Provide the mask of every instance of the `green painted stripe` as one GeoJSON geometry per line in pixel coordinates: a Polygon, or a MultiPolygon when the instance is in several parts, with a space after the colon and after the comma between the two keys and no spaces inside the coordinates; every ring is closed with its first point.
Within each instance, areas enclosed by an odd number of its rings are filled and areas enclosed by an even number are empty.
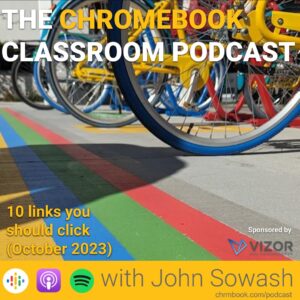
{"type": "MultiPolygon", "coordinates": [[[[80,163],[74,160],[68,155],[56,146],[51,144],[38,134],[17,120],[12,116],[4,111],[0,113],[40,158],[73,193],[86,205],[99,220],[123,245],[137,260],[215,260],[216,258],[208,252],[182,234],[122,193],[101,178],[90,171],[80,163]]],[[[72,147],[71,144],[65,147],[72,147]]]]}

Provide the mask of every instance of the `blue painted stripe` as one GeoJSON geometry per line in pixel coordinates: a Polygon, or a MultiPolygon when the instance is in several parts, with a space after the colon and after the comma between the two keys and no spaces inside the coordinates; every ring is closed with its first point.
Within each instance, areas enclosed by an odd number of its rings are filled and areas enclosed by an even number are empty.
{"type": "Polygon", "coordinates": [[[106,256],[96,255],[73,255],[71,246],[73,242],[84,243],[91,243],[110,242],[113,250],[110,260],[132,260],[133,258],[128,252],[104,226],[100,223],[96,217],[92,215],[89,219],[77,218],[71,217],[70,222],[65,220],[66,217],[65,208],[84,208],[85,206],[81,204],[79,200],[55,175],[39,158],[34,152],[14,130],[4,118],[0,115],[0,127],[2,130],[2,134],[6,142],[26,185],[30,191],[39,190],[39,193],[35,193],[31,194],[33,201],[37,207],[42,208],[47,205],[51,208],[60,208],[63,212],[61,218],[45,218],[44,220],[47,225],[53,224],[56,233],[53,238],[56,244],[60,246],[67,245],[67,250],[63,258],[66,260],[107,260],[106,256]],[[84,222],[90,229],[91,237],[61,237],[57,235],[57,228],[66,226],[66,224],[72,224],[76,227],[81,226],[84,222]],[[43,191],[43,187],[49,188],[43,191]],[[47,190],[51,188],[50,192],[47,190]]]}

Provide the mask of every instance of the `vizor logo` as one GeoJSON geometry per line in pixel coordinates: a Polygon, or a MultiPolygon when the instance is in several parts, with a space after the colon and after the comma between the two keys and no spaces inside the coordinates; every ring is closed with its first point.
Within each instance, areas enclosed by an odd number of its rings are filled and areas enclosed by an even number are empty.
{"type": "Polygon", "coordinates": [[[247,244],[244,240],[239,240],[241,241],[237,242],[231,239],[228,239],[228,241],[231,247],[235,254],[236,255],[238,255],[246,249],[248,245],[247,244]]]}
{"type": "Polygon", "coordinates": [[[293,253],[293,242],[291,241],[260,241],[252,242],[251,240],[250,244],[251,250],[252,248],[253,253],[258,253],[256,252],[263,253],[267,253],[275,251],[277,252],[284,253],[293,253]]]}

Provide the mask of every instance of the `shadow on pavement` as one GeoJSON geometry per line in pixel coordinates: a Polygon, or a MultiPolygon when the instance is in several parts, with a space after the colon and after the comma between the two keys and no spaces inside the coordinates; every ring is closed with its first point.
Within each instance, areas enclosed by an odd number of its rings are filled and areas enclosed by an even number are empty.
{"type": "MultiPolygon", "coordinates": [[[[120,190],[87,168],[84,164],[86,163],[90,166],[98,165],[97,158],[103,159],[120,168],[131,175],[136,176],[137,180],[132,180],[127,184],[126,175],[120,178],[120,173],[113,174],[116,180],[123,183],[123,192],[155,183],[171,176],[186,167],[185,162],[179,158],[190,155],[168,147],[144,147],[126,144],[74,144],[72,145],[37,145],[6,149],[0,149],[0,230],[16,223],[21,224],[28,222],[28,218],[9,218],[7,207],[22,205],[25,209],[34,202],[37,207],[43,207],[47,205],[51,208],[58,208],[62,209],[76,207],[112,196],[120,194],[120,190]],[[80,162],[66,153],[75,152],[79,149],[87,150],[89,154],[80,162]],[[15,161],[18,167],[16,168],[15,161]]],[[[274,140],[267,143],[257,152],[249,152],[239,155],[259,155],[287,153],[300,151],[300,140],[274,140]]],[[[104,164],[98,168],[101,174],[108,173],[112,171],[104,164]]]]}
{"type": "Polygon", "coordinates": [[[237,155],[245,156],[254,155],[261,155],[276,154],[291,153],[295,153],[300,152],[300,140],[298,139],[295,139],[291,140],[272,140],[268,142],[266,142],[259,147],[254,149],[258,149],[258,151],[254,152],[251,150],[247,152],[238,154],[237,155]]]}
{"type": "MultiPolygon", "coordinates": [[[[128,189],[133,189],[152,184],[172,175],[185,167],[185,163],[178,158],[183,153],[170,148],[145,147],[123,144],[103,144],[99,145],[88,144],[84,145],[39,145],[5,149],[0,149],[0,174],[2,178],[0,184],[0,195],[4,200],[0,201],[0,230],[16,224],[22,224],[30,221],[26,218],[9,218],[7,207],[21,205],[26,209],[33,202],[38,207],[61,208],[62,210],[100,200],[121,193],[118,189],[88,169],[84,164],[95,166],[100,165],[96,158],[101,158],[124,170],[128,176],[143,174],[143,179],[131,180],[128,189]],[[80,162],[66,154],[78,150],[78,146],[95,155],[89,155],[80,162]],[[30,195],[26,194],[26,190],[31,190],[30,195]],[[24,181],[24,184],[18,173],[19,171],[24,181]],[[14,160],[8,159],[11,155],[14,160]]],[[[121,173],[115,172],[116,181],[126,182],[126,178],[117,178],[121,173]]],[[[100,167],[101,174],[112,172],[106,167],[100,167]]]]}
{"type": "Polygon", "coordinates": [[[300,151],[300,140],[296,139],[292,140],[276,140],[268,142],[267,144],[275,149],[286,150],[292,150],[296,152],[300,151]]]}

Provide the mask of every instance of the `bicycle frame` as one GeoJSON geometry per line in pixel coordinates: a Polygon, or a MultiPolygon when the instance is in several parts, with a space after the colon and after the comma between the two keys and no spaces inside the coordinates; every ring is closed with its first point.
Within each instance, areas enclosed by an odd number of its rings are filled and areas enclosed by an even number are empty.
{"type": "Polygon", "coordinates": [[[300,32],[299,14],[295,13],[286,12],[280,11],[272,11],[271,19],[272,25],[275,27],[274,32],[270,31],[265,22],[265,16],[267,7],[269,0],[249,0],[248,4],[255,9],[248,13],[246,18],[240,21],[248,31],[247,35],[239,33],[234,36],[238,39],[252,41],[258,43],[262,43],[267,41],[278,42],[294,42],[297,50],[300,50],[300,37],[286,36],[288,35],[281,34],[281,30],[289,30],[296,31],[300,32]]]}
{"type": "MultiPolygon", "coordinates": [[[[140,60],[133,64],[133,66],[136,76],[145,73],[154,72],[160,74],[169,74],[178,75],[184,87],[189,89],[190,81],[195,70],[199,70],[198,84],[196,88],[199,90],[206,86],[211,97],[215,100],[213,104],[217,108],[217,112],[222,118],[228,114],[225,111],[221,110],[219,101],[215,94],[213,84],[210,80],[210,73],[213,63],[207,62],[200,63],[192,61],[188,53],[180,57],[178,62],[173,62],[171,55],[165,54],[163,62],[143,62],[140,60]]],[[[295,41],[297,48],[300,38],[287,36],[280,34],[283,25],[277,26],[274,32],[271,32],[264,22],[268,0],[249,0],[253,8],[247,15],[247,19],[240,20],[249,31],[249,35],[246,37],[239,32],[235,37],[239,40],[250,40],[259,43],[267,41],[275,41],[279,42],[290,41],[295,41]]],[[[72,73],[73,76],[81,80],[89,82],[110,81],[114,81],[115,79],[113,72],[107,69],[95,68],[86,65],[87,60],[77,64],[72,73]]],[[[277,23],[279,19],[283,18],[283,24],[290,29],[300,31],[299,25],[295,22],[297,14],[278,11],[272,11],[272,22],[277,23]]],[[[157,12],[162,9],[178,9],[178,1],[164,0],[154,4],[153,8],[155,12],[155,17],[157,17],[157,12]]],[[[143,34],[147,34],[147,30],[139,29],[129,33],[129,42],[136,41],[143,34]]],[[[186,31],[181,29],[176,31],[179,41],[187,41],[186,31]]],[[[103,44],[106,43],[106,39],[99,42],[103,44]]],[[[238,103],[243,103],[242,97],[238,103]]],[[[146,38],[151,39],[151,29],[150,35],[146,38]]],[[[242,106],[238,104],[238,109],[242,106]]]]}
{"type": "MultiPolygon", "coordinates": [[[[183,74],[185,83],[192,75],[187,70],[199,69],[199,63],[192,62],[189,55],[183,56],[179,60],[179,62],[173,62],[170,55],[164,55],[164,61],[160,67],[153,67],[153,65],[148,64],[139,62],[134,65],[135,70],[137,75],[142,73],[146,73],[151,71],[162,74],[183,74]],[[194,67],[191,67],[191,63],[194,63],[194,67]]],[[[88,60],[85,60],[79,63],[73,71],[73,76],[85,81],[113,80],[114,76],[113,72],[105,69],[97,69],[84,66],[88,60]]],[[[172,0],[163,0],[165,1],[160,1],[154,4],[155,17],[159,16],[158,15],[157,11],[164,9],[170,9],[172,5],[172,0]]],[[[130,33],[129,41],[131,42],[137,40],[143,32],[142,28],[130,33]]],[[[177,31],[178,37],[180,41],[186,41],[186,35],[185,30],[181,29],[177,31]]],[[[178,5],[177,0],[174,3],[174,8],[178,10],[178,5]]],[[[207,72],[202,72],[205,73],[205,78],[202,80],[204,83],[208,76],[207,72]]],[[[100,41],[100,43],[105,43],[106,41],[100,41]]]]}
{"type": "MultiPolygon", "coordinates": [[[[67,111],[64,107],[59,104],[58,104],[51,99],[44,90],[41,82],[39,78],[39,66],[40,62],[34,62],[34,69],[33,67],[35,81],[39,92],[43,97],[50,105],[58,110],[63,112],[66,113],[67,111]]],[[[58,17],[61,11],[68,5],[71,0],[60,0],[57,4],[51,15],[50,21],[50,24],[53,24],[58,17]]],[[[105,86],[104,90],[97,102],[92,105],[88,106],[90,107],[85,108],[85,112],[88,113],[92,111],[101,105],[109,94],[110,90],[109,86],[105,86]]],[[[46,29],[41,32],[41,35],[40,40],[46,42],[48,38],[50,30],[51,29],[46,29]]]]}
{"type": "MultiPolygon", "coordinates": [[[[294,42],[297,49],[300,49],[300,38],[298,37],[287,36],[280,33],[282,29],[288,29],[298,31],[300,32],[300,27],[297,14],[278,11],[272,11],[272,22],[275,27],[274,32],[270,31],[265,22],[265,16],[268,0],[249,0],[250,5],[255,9],[248,13],[246,20],[241,20],[241,22],[248,30],[249,34],[247,36],[237,33],[234,37],[241,40],[250,40],[259,43],[268,41],[283,42],[294,42]]],[[[151,71],[151,70],[162,74],[186,74],[182,79],[185,83],[191,76],[190,72],[186,71],[189,69],[199,69],[199,63],[195,63],[192,67],[190,62],[187,67],[186,63],[190,60],[189,55],[182,56],[177,63],[173,63],[169,55],[164,55],[164,62],[158,67],[154,67],[147,63],[139,62],[133,65],[137,75],[151,71]]],[[[86,62],[85,60],[77,65],[76,69],[73,72],[73,76],[85,81],[113,80],[114,76],[113,73],[105,69],[97,69],[84,66],[86,62]]],[[[162,9],[170,9],[171,7],[178,10],[178,1],[164,0],[154,4],[153,9],[156,12],[162,9]]],[[[135,31],[130,33],[129,42],[136,41],[143,31],[141,28],[135,31]]],[[[202,72],[205,75],[199,80],[203,83],[199,85],[199,89],[207,79],[207,75],[212,64],[206,64],[208,69],[202,72]]],[[[181,29],[177,31],[178,39],[181,41],[186,41],[186,34],[185,30],[181,29]]],[[[156,13],[154,17],[158,17],[156,13]]],[[[201,68],[203,68],[203,64],[201,64],[201,68]]]]}
{"type": "MultiPolygon", "coordinates": [[[[59,14],[64,8],[66,5],[70,0],[60,0],[55,7],[55,8],[52,13],[51,16],[50,20],[50,24],[54,24],[53,23],[56,19],[59,14]]],[[[49,33],[50,29],[44,29],[41,33],[41,38],[40,36],[41,41],[46,41],[49,33]]]]}
{"type": "MultiPolygon", "coordinates": [[[[66,112],[65,108],[53,101],[52,100],[47,94],[44,90],[43,87],[42,83],[39,79],[39,66],[40,62],[34,62],[33,65],[34,79],[38,90],[41,96],[54,108],[65,113],[66,112]]],[[[48,23],[53,24],[55,20],[58,16],[61,10],[63,10],[70,0],[60,0],[57,4],[51,15],[50,22],[48,23]]],[[[49,35],[50,29],[43,29],[40,36],[40,41],[42,42],[46,42],[49,35]]]]}

